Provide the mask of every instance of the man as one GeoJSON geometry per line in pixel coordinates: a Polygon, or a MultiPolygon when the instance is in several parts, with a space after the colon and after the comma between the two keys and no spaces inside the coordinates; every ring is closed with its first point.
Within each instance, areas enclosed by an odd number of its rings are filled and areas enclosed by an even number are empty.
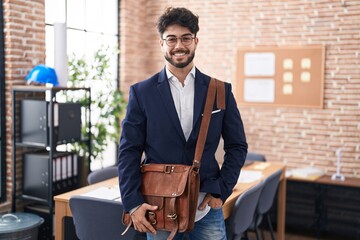
{"type": "MultiPolygon", "coordinates": [[[[122,200],[125,211],[130,212],[135,229],[141,232],[147,232],[147,239],[166,239],[170,232],[156,231],[145,217],[145,213],[150,210],[156,210],[157,207],[146,204],[140,191],[141,180],[140,175],[140,167],[141,159],[144,152],[146,163],[192,164],[202,116],[203,109],[210,78],[199,71],[194,65],[193,61],[199,40],[196,35],[199,30],[198,19],[192,12],[184,8],[168,8],[158,20],[157,27],[160,37],[160,45],[167,63],[163,70],[146,80],[131,86],[126,116],[123,123],[118,160],[120,185],[122,200]]],[[[226,233],[222,209],[222,205],[232,192],[236,183],[247,153],[247,145],[242,121],[233,95],[231,91],[231,85],[226,83],[225,90],[226,110],[213,111],[201,163],[200,174],[200,191],[194,229],[188,235],[190,239],[211,239],[215,240],[226,239],[226,233]],[[221,171],[215,156],[221,135],[223,137],[225,154],[221,171]]],[[[184,234],[178,233],[174,239],[182,239],[184,234]]]]}

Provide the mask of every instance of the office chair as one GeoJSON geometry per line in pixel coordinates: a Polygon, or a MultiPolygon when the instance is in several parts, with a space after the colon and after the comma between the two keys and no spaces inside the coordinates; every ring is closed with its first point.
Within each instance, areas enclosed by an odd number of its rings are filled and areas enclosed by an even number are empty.
{"type": "Polygon", "coordinates": [[[236,201],[234,206],[230,217],[226,221],[227,235],[227,239],[232,240],[240,240],[244,235],[247,239],[247,230],[253,220],[254,215],[261,191],[265,183],[261,182],[249,190],[240,195],[236,201]]]}
{"type": "Polygon", "coordinates": [[[89,184],[93,184],[111,178],[118,176],[118,170],[117,166],[110,166],[112,167],[107,167],[102,169],[96,170],[88,174],[87,180],[89,184]]]}
{"type": "MultiPolygon", "coordinates": [[[[256,232],[257,240],[260,240],[259,235],[259,227],[264,217],[266,217],[270,231],[272,240],[275,240],[275,238],[270,217],[269,212],[273,204],[279,183],[282,172],[282,170],[280,170],[267,177],[264,181],[264,186],[261,192],[258,203],[253,220],[253,221],[248,229],[256,232]]],[[[262,237],[264,240],[263,232],[262,230],[262,237]]]]}
{"type": "Polygon", "coordinates": [[[252,152],[248,152],[246,158],[246,160],[251,161],[259,161],[266,162],[266,158],[265,155],[258,153],[252,152]]]}
{"type": "Polygon", "coordinates": [[[101,239],[112,240],[124,240],[133,239],[135,235],[135,230],[131,227],[123,237],[121,233],[125,230],[126,226],[122,222],[122,217],[123,207],[121,202],[111,200],[101,199],[83,196],[72,196],[69,201],[77,236],[81,240],[97,240],[101,239]]]}

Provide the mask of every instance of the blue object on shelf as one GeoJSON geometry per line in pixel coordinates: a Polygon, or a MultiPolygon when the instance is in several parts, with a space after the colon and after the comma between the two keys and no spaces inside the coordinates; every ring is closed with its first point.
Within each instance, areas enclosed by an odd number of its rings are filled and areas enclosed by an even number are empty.
{"type": "Polygon", "coordinates": [[[59,85],[56,73],[54,69],[50,67],[43,65],[37,65],[30,71],[26,78],[26,79],[28,82],[28,84],[34,84],[32,83],[39,84],[46,84],[48,83],[54,85],[52,86],[57,86],[59,85]]]}

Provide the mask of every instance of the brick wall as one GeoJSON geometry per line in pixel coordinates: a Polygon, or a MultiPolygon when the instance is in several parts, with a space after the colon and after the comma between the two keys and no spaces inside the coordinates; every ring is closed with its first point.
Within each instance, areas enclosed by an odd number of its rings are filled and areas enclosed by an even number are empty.
{"type": "MultiPolygon", "coordinates": [[[[11,88],[15,85],[23,85],[27,74],[36,64],[45,63],[45,23],[44,0],[31,1],[21,0],[12,1],[4,0],[3,3],[4,15],[5,49],[6,100],[6,132],[7,136],[6,163],[6,175],[7,201],[0,205],[0,212],[10,209],[12,194],[11,190],[12,186],[12,156],[11,147],[12,143],[11,136],[11,130],[12,118],[11,113],[12,109],[11,104],[11,88]]],[[[20,176],[21,169],[17,169],[17,176],[20,176]]]]}
{"type": "Polygon", "coordinates": [[[326,44],[324,87],[324,105],[322,109],[308,109],[284,107],[257,107],[239,106],[245,126],[249,145],[249,150],[264,153],[269,161],[286,163],[289,168],[308,165],[323,167],[330,176],[336,171],[336,149],[342,146],[342,173],[349,177],[360,177],[360,70],[358,66],[360,62],[360,2],[355,0],[351,1],[342,1],[324,0],[314,1],[294,0],[290,1],[248,0],[172,1],[142,1],[138,3],[128,0],[122,0],[121,16],[133,19],[132,23],[121,21],[121,46],[126,45],[129,49],[121,54],[122,64],[121,87],[126,92],[130,84],[139,81],[160,70],[164,64],[158,41],[158,36],[154,24],[166,6],[179,6],[191,8],[200,18],[199,43],[195,59],[196,66],[205,73],[223,80],[234,83],[236,79],[236,52],[238,47],[251,46],[295,46],[313,44],[326,44]],[[139,8],[135,10],[130,6],[139,8]]]}

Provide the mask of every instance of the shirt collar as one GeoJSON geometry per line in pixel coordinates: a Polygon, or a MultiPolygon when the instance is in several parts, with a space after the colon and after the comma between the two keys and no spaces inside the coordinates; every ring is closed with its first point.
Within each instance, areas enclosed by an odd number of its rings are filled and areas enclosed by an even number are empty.
{"type": "MultiPolygon", "coordinates": [[[[170,71],[167,67],[166,65],[165,70],[166,68],[166,74],[168,78],[169,81],[176,81],[174,80],[178,81],[178,80],[170,71]]],[[[185,79],[185,85],[188,80],[189,78],[189,75],[191,75],[192,79],[196,79],[195,78],[196,69],[194,65],[185,79]]]]}

